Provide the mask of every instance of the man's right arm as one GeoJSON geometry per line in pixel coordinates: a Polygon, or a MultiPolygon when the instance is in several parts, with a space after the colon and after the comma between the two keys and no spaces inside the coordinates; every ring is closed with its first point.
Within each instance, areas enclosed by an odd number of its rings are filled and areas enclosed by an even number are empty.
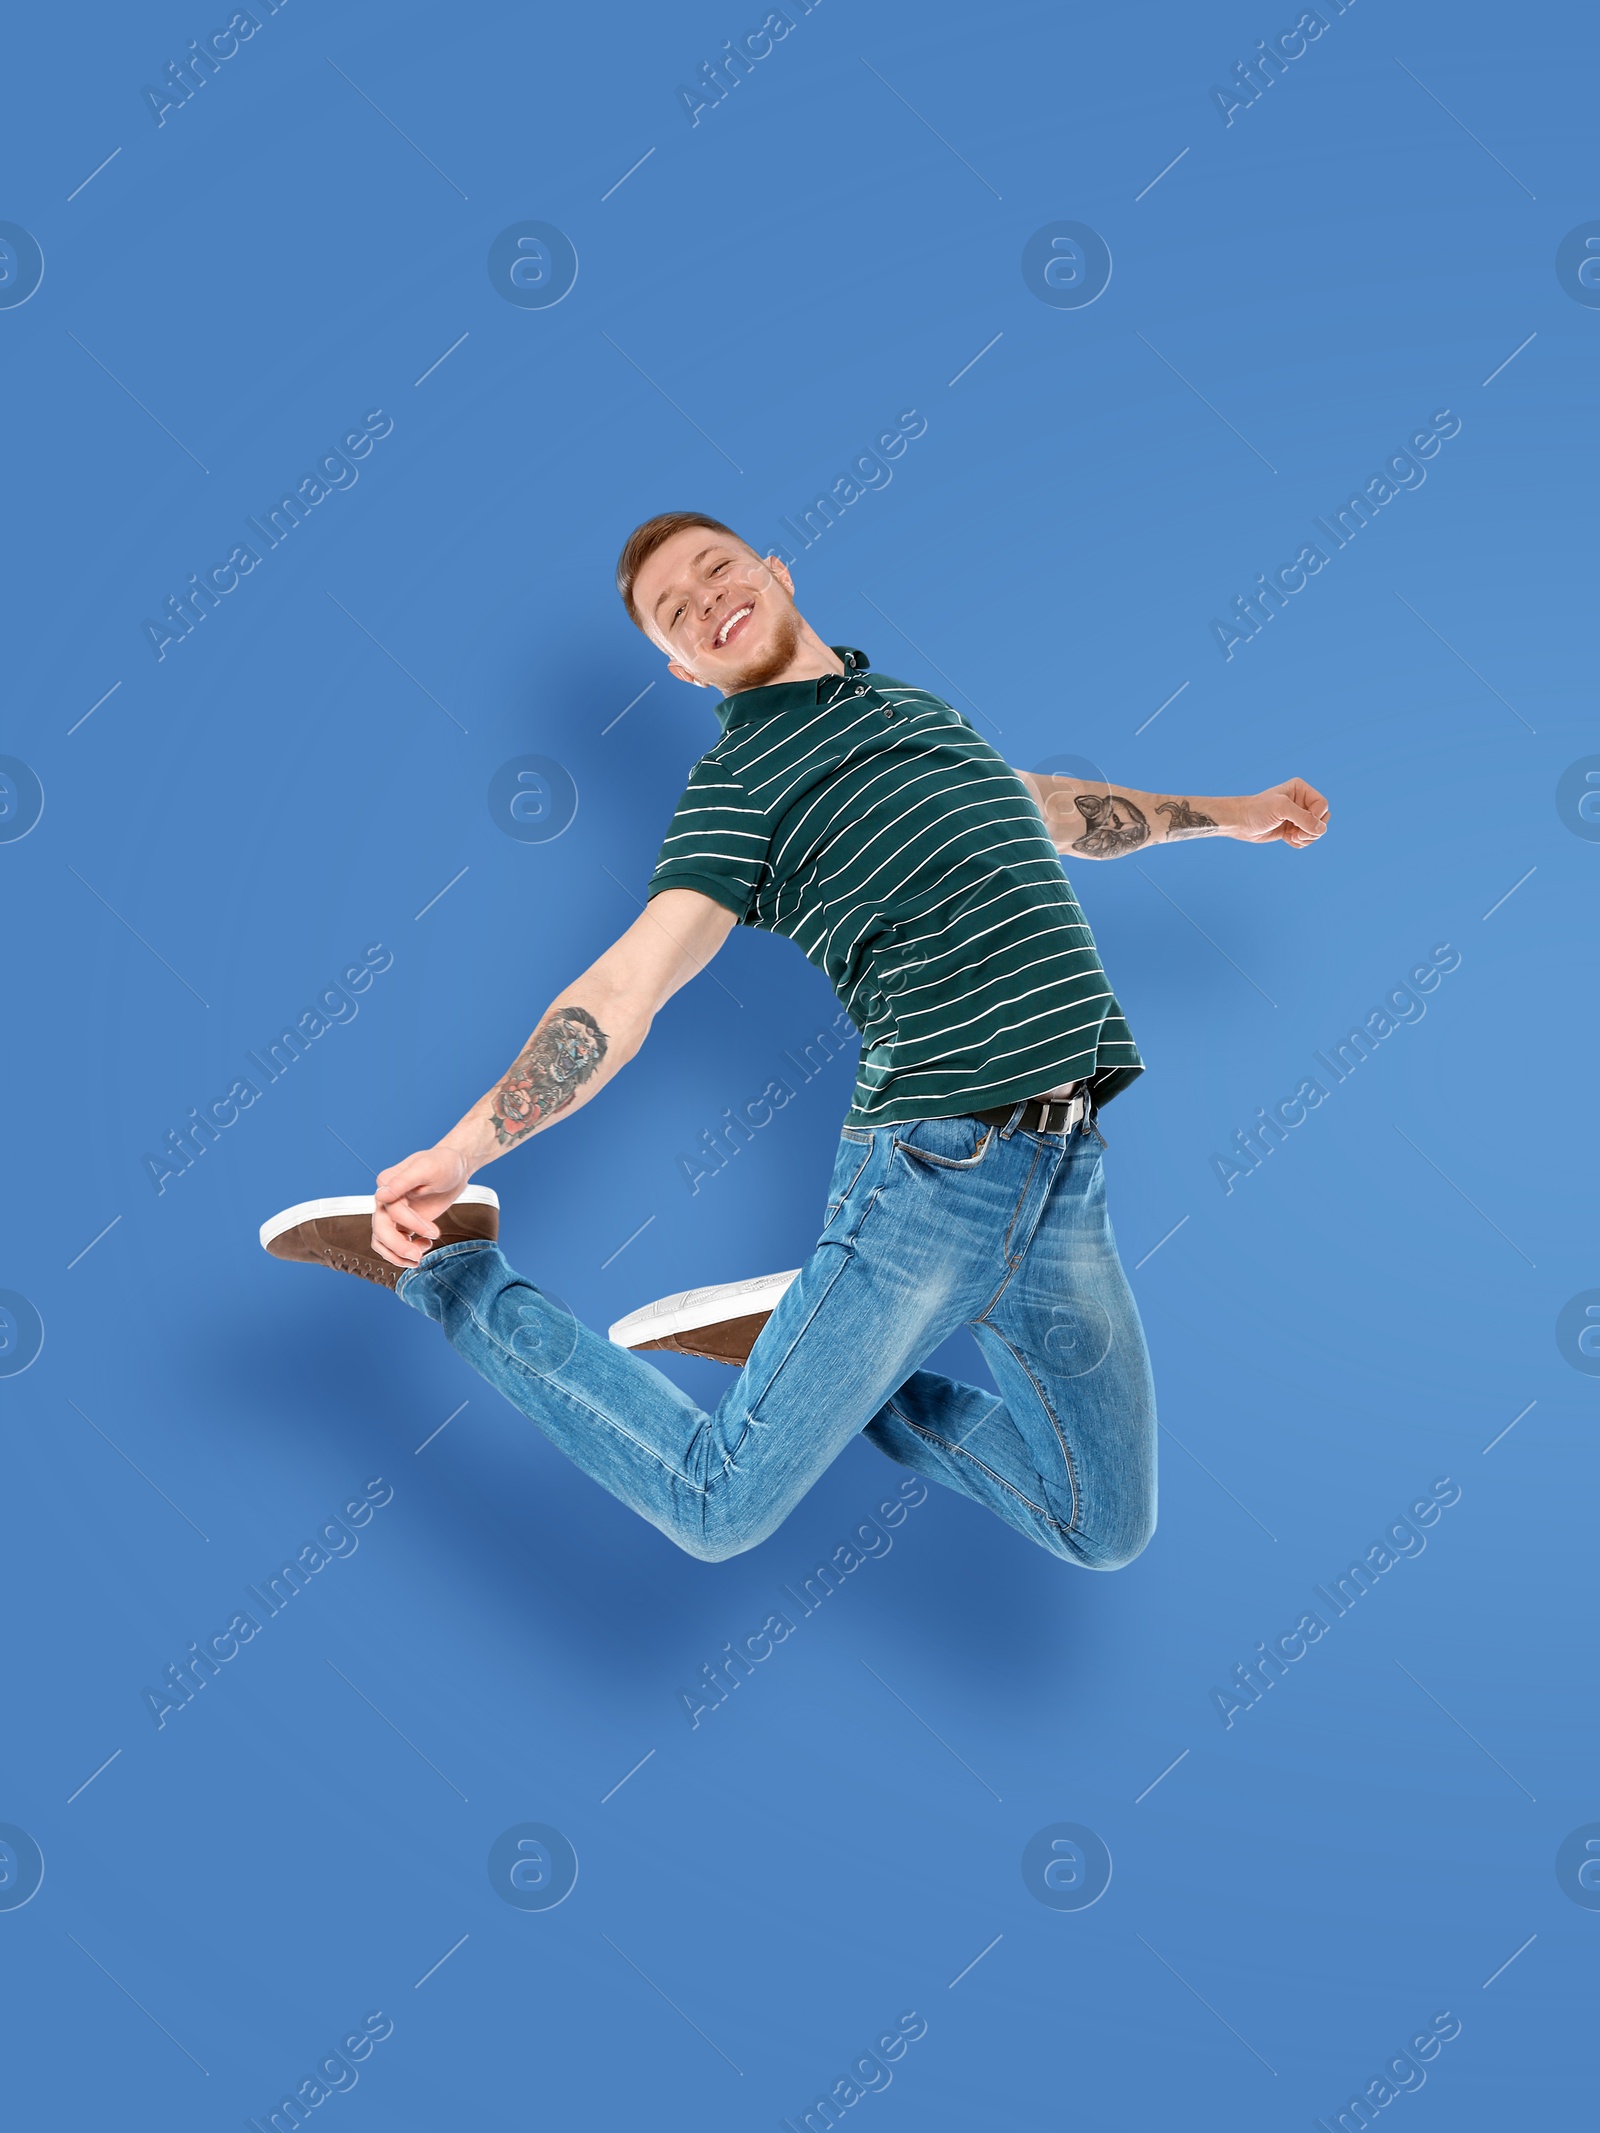
{"type": "Polygon", "coordinates": [[[711,960],[736,922],[735,912],[696,890],[670,887],[653,896],[635,923],[546,1009],[514,1064],[440,1142],[378,1175],[373,1247],[394,1265],[414,1266],[438,1235],[437,1217],[454,1202],[475,1171],[589,1101],[641,1047],[659,1007],[711,960]]]}
{"type": "Polygon", "coordinates": [[[1149,793],[1130,787],[1113,788],[1081,778],[1019,771],[1018,776],[1037,802],[1054,847],[1063,854],[1098,859],[1117,857],[1148,844],[1219,835],[1257,843],[1280,839],[1296,850],[1310,845],[1327,830],[1329,810],[1325,798],[1301,779],[1291,779],[1256,795],[1212,798],[1149,793]]]}

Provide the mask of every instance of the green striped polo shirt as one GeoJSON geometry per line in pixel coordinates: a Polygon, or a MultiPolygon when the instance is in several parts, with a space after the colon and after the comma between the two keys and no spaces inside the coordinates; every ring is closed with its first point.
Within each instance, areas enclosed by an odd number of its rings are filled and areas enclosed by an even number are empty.
{"type": "Polygon", "coordinates": [[[1144,1068],[1033,795],[962,714],[938,697],[872,669],[860,651],[836,646],[846,673],[741,691],[720,700],[721,738],[693,767],[646,892],[694,888],[735,912],[741,923],[790,937],[827,977],[863,1040],[850,1122],[869,1125],[990,1109],[1088,1078],[1102,1104],[1131,1083],[1144,1068]]]}

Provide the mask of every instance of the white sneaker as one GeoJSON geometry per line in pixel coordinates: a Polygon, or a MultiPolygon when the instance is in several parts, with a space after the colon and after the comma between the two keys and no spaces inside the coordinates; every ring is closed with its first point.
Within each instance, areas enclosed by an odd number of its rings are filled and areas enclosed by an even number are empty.
{"type": "Polygon", "coordinates": [[[615,1345],[634,1350],[669,1350],[743,1366],[776,1304],[800,1271],[796,1270],[684,1292],[644,1306],[609,1327],[609,1338],[615,1345]]]}
{"type": "MultiPolygon", "coordinates": [[[[265,1250],[280,1259],[317,1264],[350,1273],[392,1289],[404,1270],[381,1258],[371,1246],[372,1220],[376,1203],[373,1195],[321,1198],[284,1209],[259,1227],[260,1242],[265,1250]]],[[[431,1250],[463,1241],[497,1241],[499,1198],[493,1189],[469,1184],[438,1220],[439,1236],[431,1250]]]]}

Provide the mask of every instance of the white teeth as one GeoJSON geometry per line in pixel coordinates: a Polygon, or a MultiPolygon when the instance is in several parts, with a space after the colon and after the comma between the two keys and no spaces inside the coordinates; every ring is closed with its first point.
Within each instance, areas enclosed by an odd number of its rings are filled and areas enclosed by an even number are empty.
{"type": "Polygon", "coordinates": [[[724,644],[731,629],[753,609],[747,604],[728,617],[717,634],[715,642],[719,647],[724,644]]]}

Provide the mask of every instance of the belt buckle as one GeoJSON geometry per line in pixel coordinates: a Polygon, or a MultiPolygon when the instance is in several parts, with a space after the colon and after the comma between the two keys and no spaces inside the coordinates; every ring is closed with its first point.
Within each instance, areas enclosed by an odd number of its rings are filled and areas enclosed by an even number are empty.
{"type": "Polygon", "coordinates": [[[1064,1097],[1035,1099],[1039,1116],[1036,1130],[1042,1134],[1049,1134],[1051,1130],[1050,1120],[1052,1111],[1058,1109],[1064,1114],[1054,1130],[1062,1134],[1068,1134],[1074,1126],[1087,1123],[1089,1117],[1088,1098],[1081,1092],[1064,1097]]]}

